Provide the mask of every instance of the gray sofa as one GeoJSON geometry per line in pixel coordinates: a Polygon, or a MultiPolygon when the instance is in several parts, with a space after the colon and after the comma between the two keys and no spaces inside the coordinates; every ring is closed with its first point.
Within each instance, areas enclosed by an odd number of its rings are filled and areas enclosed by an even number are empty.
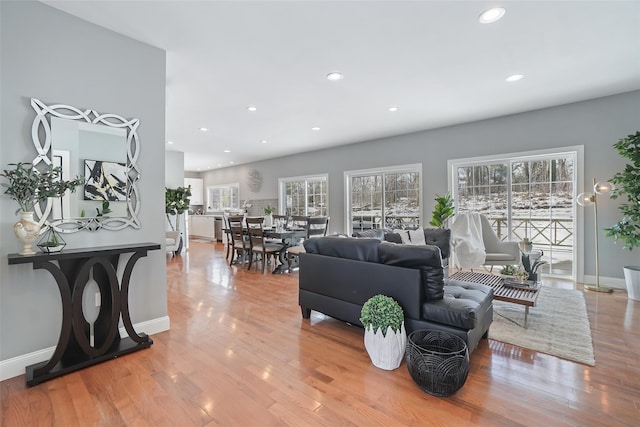
{"type": "Polygon", "coordinates": [[[372,295],[381,294],[394,298],[404,309],[406,329],[408,333],[418,329],[431,329],[447,331],[461,337],[467,344],[470,352],[474,350],[481,338],[487,336],[493,313],[491,287],[444,279],[440,249],[432,245],[415,246],[382,242],[377,239],[324,237],[304,241],[306,253],[300,254],[299,301],[303,318],[308,319],[313,310],[361,327],[359,319],[362,306],[372,295]]]}

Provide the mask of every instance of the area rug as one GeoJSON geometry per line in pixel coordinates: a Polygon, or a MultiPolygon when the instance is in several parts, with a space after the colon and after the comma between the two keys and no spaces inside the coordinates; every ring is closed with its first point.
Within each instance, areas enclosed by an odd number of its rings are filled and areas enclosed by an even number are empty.
{"type": "Polygon", "coordinates": [[[584,297],[580,291],[542,287],[535,307],[530,307],[528,318],[528,328],[523,328],[525,308],[521,305],[494,300],[494,319],[489,331],[489,338],[495,340],[519,346],[595,367],[595,360],[590,327],[584,297]]]}

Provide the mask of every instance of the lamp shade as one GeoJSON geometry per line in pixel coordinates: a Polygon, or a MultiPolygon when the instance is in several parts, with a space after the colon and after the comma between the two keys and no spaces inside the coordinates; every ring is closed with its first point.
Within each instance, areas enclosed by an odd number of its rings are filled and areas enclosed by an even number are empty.
{"type": "Polygon", "coordinates": [[[576,201],[580,206],[584,206],[584,207],[593,205],[595,198],[595,193],[585,192],[580,194],[576,197],[576,201]]]}
{"type": "Polygon", "coordinates": [[[605,181],[606,182],[597,182],[594,186],[594,192],[600,195],[610,193],[614,188],[613,184],[605,181]]]}

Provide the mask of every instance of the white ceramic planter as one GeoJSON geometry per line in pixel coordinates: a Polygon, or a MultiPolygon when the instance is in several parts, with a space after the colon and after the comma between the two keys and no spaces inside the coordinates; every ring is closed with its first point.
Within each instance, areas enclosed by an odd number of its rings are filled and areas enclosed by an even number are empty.
{"type": "Polygon", "coordinates": [[[628,294],[628,298],[636,301],[640,301],[640,266],[624,266],[624,273],[627,290],[628,294]]]}
{"type": "Polygon", "coordinates": [[[389,327],[384,337],[381,329],[374,333],[372,327],[368,326],[365,330],[364,341],[365,347],[374,366],[386,370],[393,370],[399,367],[404,357],[407,339],[403,321],[400,332],[395,332],[389,327]]]}

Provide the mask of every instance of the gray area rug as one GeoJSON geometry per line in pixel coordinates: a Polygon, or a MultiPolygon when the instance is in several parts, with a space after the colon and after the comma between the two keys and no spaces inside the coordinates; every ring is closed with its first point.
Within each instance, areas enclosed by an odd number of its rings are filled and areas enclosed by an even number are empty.
{"type": "Polygon", "coordinates": [[[528,329],[523,328],[525,306],[494,300],[494,319],[489,331],[489,338],[495,340],[534,350],[591,366],[595,366],[595,360],[590,327],[584,297],[580,291],[542,287],[535,307],[530,307],[528,318],[528,329]]]}

